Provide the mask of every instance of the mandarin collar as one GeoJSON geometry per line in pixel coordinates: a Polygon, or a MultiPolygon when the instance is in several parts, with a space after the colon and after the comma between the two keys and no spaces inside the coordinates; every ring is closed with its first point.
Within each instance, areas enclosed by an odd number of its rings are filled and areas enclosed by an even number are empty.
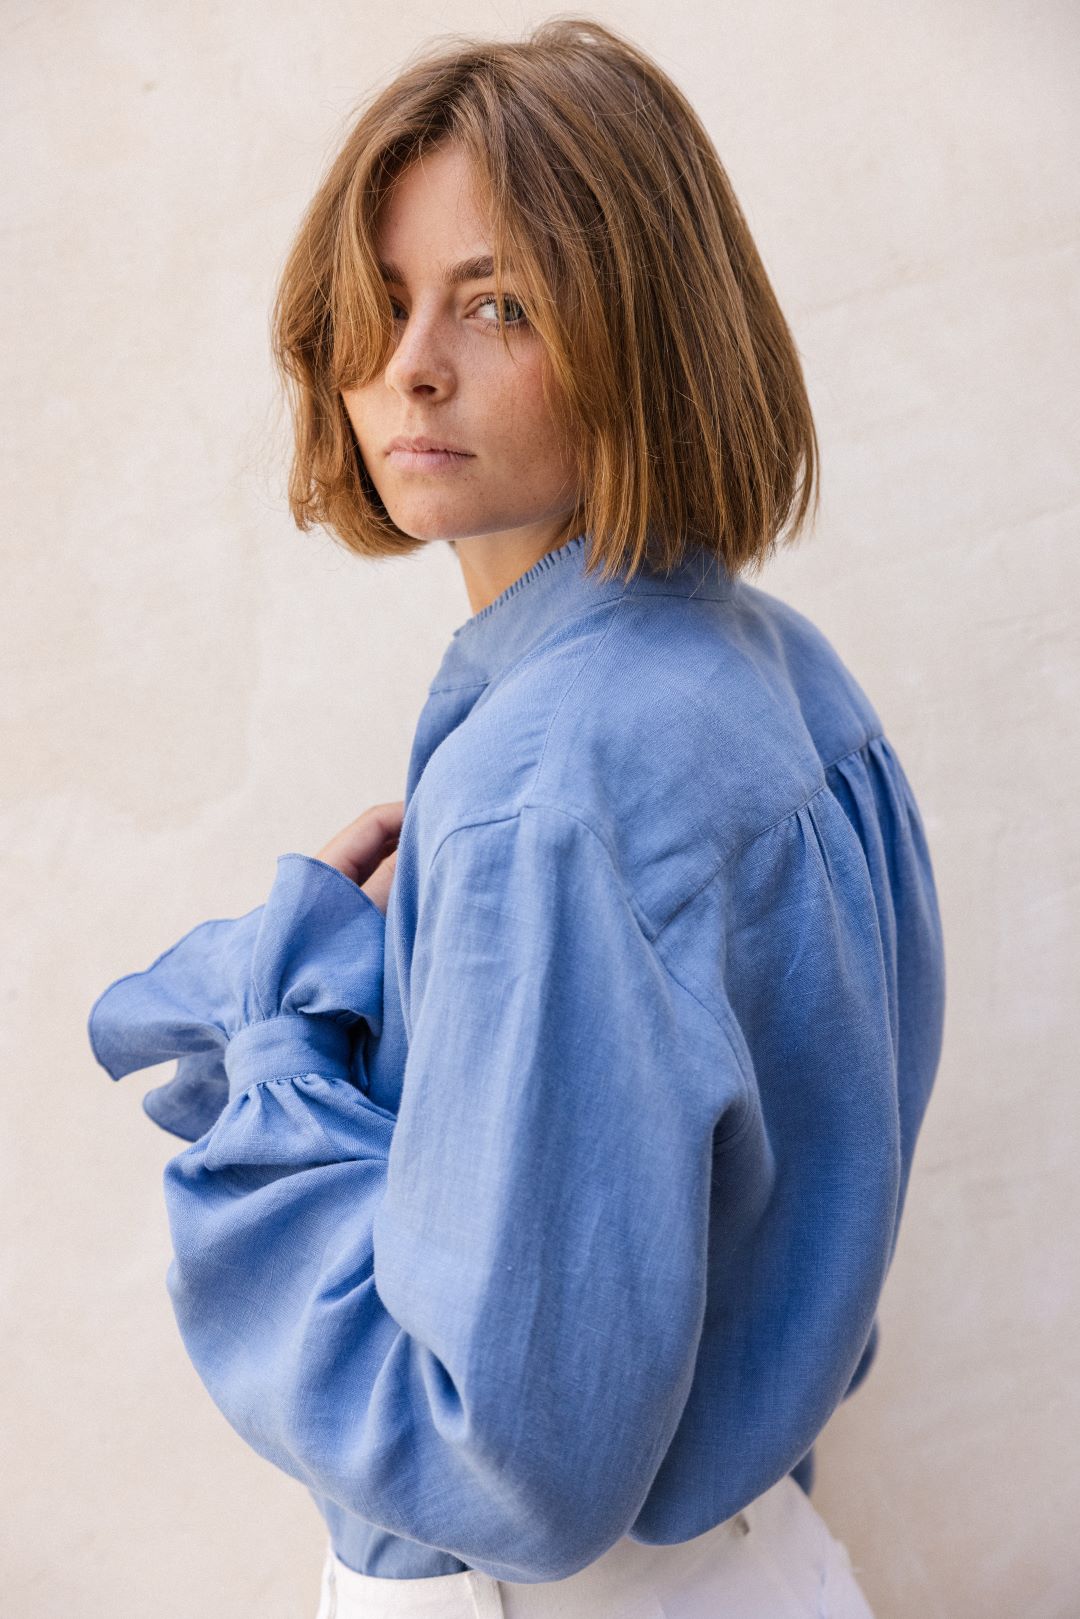
{"type": "Polygon", "coordinates": [[[550,630],[598,605],[624,596],[677,595],[689,598],[722,599],[729,594],[735,580],[720,557],[703,546],[691,548],[681,564],[668,574],[642,568],[631,580],[623,569],[605,582],[586,573],[587,534],[583,532],[544,555],[483,608],[454,629],[428,693],[487,685],[516,663],[550,630]]]}

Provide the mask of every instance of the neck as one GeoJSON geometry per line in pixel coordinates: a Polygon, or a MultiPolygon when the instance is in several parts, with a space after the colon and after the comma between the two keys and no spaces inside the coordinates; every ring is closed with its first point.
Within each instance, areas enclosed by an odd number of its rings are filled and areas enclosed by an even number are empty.
{"type": "Polygon", "coordinates": [[[546,554],[562,545],[577,532],[577,514],[559,520],[498,533],[473,536],[450,542],[461,568],[471,612],[475,614],[488,605],[546,554]]]}

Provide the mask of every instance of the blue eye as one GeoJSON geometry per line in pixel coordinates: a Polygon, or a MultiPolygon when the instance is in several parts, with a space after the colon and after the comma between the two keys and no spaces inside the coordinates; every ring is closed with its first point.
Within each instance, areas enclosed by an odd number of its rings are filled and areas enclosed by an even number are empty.
{"type": "MultiPolygon", "coordinates": [[[[520,325],[528,323],[523,304],[513,297],[506,297],[503,301],[504,320],[507,325],[520,325]],[[508,307],[520,311],[518,317],[511,317],[507,312],[508,307]]],[[[486,304],[497,305],[498,301],[496,295],[492,294],[484,297],[480,300],[480,304],[486,304]]],[[[491,322],[489,324],[497,324],[497,322],[491,322]]]]}
{"type": "MultiPolygon", "coordinates": [[[[515,298],[505,297],[503,303],[505,325],[516,326],[528,324],[528,318],[523,305],[515,298]],[[518,313],[514,314],[515,309],[518,313]]],[[[390,303],[394,320],[407,318],[401,305],[391,298],[390,303]]],[[[477,307],[487,304],[496,306],[498,301],[494,293],[481,298],[477,307]]],[[[498,320],[484,321],[497,329],[498,320]]]]}

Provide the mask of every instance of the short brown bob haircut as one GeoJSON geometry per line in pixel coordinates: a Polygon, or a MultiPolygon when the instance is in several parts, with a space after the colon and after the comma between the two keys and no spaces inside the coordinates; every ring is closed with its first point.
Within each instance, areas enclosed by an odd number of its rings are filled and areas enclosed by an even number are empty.
{"type": "Polygon", "coordinates": [[[555,545],[586,531],[589,570],[601,563],[606,578],[644,563],[665,572],[683,560],[690,545],[704,544],[733,571],[759,571],[791,517],[791,540],[819,496],[817,440],[798,352],[729,181],[705,128],[678,87],[646,54],[608,27],[585,17],[546,19],[521,43],[450,37],[430,45],[364,107],[321,182],[285,262],[271,317],[273,355],[289,397],[295,437],[288,504],[299,529],[321,524],[347,549],[370,558],[407,554],[425,544],[393,524],[367,473],[339,390],[373,381],[385,366],[395,340],[391,303],[378,269],[376,218],[381,201],[408,163],[440,142],[459,142],[472,160],[479,195],[490,219],[495,294],[503,340],[504,265],[514,264],[513,295],[546,348],[550,406],[578,465],[584,499],[555,545]]]}

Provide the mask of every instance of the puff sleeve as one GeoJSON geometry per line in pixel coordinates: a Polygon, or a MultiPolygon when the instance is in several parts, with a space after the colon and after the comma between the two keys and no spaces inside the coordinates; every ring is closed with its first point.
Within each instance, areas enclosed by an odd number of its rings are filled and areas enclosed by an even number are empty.
{"type": "Polygon", "coordinates": [[[343,875],[301,855],[282,856],[267,905],[227,930],[197,928],[148,970],[108,989],[91,1014],[94,1048],[117,1075],[176,1051],[223,1050],[230,1096],[210,1129],[165,1166],[165,1186],[173,1247],[168,1286],[185,1346],[216,1405],[253,1448],[318,1495],[396,1534],[446,1551],[493,1577],[525,1582],[563,1578],[594,1560],[633,1524],[663,1459],[689,1394],[704,1317],[712,1139],[717,1120],[746,1101],[733,1055],[669,1084],[657,1064],[679,1066],[688,998],[651,947],[604,843],[564,811],[532,805],[502,819],[455,828],[440,844],[420,885],[415,945],[402,993],[409,1044],[397,1114],[378,1108],[355,1082],[367,1039],[378,1033],[384,917],[343,875]]]}

